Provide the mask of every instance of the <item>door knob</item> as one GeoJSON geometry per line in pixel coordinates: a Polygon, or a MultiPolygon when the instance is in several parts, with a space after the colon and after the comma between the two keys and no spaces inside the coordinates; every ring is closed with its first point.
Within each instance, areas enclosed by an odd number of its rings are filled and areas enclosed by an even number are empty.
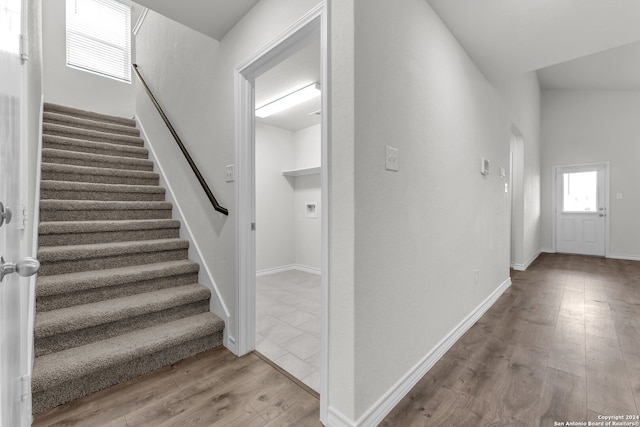
{"type": "Polygon", "coordinates": [[[0,204],[0,225],[1,227],[6,220],[7,225],[11,222],[12,214],[10,208],[7,207],[5,208],[1,201],[0,204]]]}
{"type": "Polygon", "coordinates": [[[16,263],[10,263],[12,262],[5,263],[4,257],[0,257],[0,282],[2,281],[5,275],[17,272],[19,275],[24,277],[31,276],[38,272],[40,265],[39,261],[36,258],[26,257],[20,260],[16,263]]]}

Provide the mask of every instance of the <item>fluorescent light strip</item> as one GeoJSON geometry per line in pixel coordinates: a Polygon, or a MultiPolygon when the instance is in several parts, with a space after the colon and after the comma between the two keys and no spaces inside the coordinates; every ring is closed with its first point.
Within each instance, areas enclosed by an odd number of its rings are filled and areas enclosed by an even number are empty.
{"type": "Polygon", "coordinates": [[[276,100],[266,104],[261,107],[256,109],[255,112],[256,117],[265,118],[304,102],[313,98],[320,96],[321,92],[318,83],[313,83],[295,91],[276,100]]]}

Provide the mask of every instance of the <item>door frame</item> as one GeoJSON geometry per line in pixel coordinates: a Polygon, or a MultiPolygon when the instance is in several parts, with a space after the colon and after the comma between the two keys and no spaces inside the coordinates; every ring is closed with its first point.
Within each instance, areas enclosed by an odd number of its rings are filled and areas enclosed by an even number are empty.
{"type": "Polygon", "coordinates": [[[557,252],[557,215],[558,203],[557,178],[559,170],[572,168],[579,169],[587,169],[591,168],[604,167],[604,187],[605,221],[605,240],[604,244],[605,254],[605,258],[609,258],[610,248],[610,190],[609,186],[610,180],[610,161],[597,162],[573,164],[567,164],[557,165],[552,168],[552,211],[552,249],[554,253],[557,252]]]}
{"type": "Polygon", "coordinates": [[[329,379],[328,371],[329,291],[329,220],[330,186],[328,162],[329,158],[329,144],[330,102],[328,10],[327,3],[324,0],[257,52],[238,65],[235,70],[235,119],[236,211],[235,216],[237,233],[236,238],[236,354],[243,355],[255,350],[256,319],[255,287],[256,271],[255,248],[255,206],[255,110],[254,87],[256,78],[307,44],[311,38],[321,34],[321,86],[322,90],[321,141],[321,277],[322,309],[321,327],[320,406],[320,420],[326,420],[328,412],[327,392],[329,379]]]}

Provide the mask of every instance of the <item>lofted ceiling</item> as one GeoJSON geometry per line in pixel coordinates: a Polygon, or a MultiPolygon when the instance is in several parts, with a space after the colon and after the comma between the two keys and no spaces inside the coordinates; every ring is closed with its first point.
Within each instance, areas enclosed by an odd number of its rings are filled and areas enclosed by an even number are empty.
{"type": "Polygon", "coordinates": [[[600,88],[632,89],[640,87],[640,57],[637,44],[640,40],[640,1],[633,0],[464,0],[427,0],[463,47],[490,81],[526,72],[541,70],[539,74],[542,88],[600,88]]]}
{"type": "Polygon", "coordinates": [[[171,0],[134,0],[139,4],[174,20],[182,24],[217,40],[221,40],[226,34],[259,0],[183,0],[179,1],[171,0]]]}

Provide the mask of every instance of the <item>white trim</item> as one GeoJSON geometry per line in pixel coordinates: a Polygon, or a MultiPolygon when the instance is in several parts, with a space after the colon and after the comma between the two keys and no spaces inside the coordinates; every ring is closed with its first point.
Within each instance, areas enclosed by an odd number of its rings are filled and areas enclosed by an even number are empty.
{"type": "Polygon", "coordinates": [[[326,421],[327,419],[326,425],[330,427],[356,427],[356,424],[336,409],[332,407],[329,407],[327,416],[326,421]]]}
{"type": "Polygon", "coordinates": [[[521,271],[525,271],[539,256],[542,252],[542,250],[540,250],[532,256],[529,260],[524,263],[511,263],[511,268],[515,270],[521,271]]]}
{"type": "Polygon", "coordinates": [[[149,11],[149,8],[145,7],[144,7],[135,24],[132,31],[132,32],[135,37],[138,33],[149,11]]]}
{"type": "Polygon", "coordinates": [[[256,271],[256,277],[264,276],[295,270],[304,272],[312,274],[321,275],[321,269],[319,268],[307,266],[299,264],[291,264],[282,266],[264,269],[256,271]]]}
{"type": "Polygon", "coordinates": [[[375,426],[379,424],[407,394],[462,336],[466,332],[471,328],[511,285],[511,278],[508,278],[496,289],[463,320],[454,328],[445,337],[378,400],[355,422],[351,422],[335,410],[330,410],[328,427],[340,427],[344,426],[354,427],[375,426]]]}
{"type": "Polygon", "coordinates": [[[320,420],[325,423],[328,415],[329,367],[328,363],[329,343],[328,337],[329,323],[329,229],[330,183],[328,163],[329,159],[330,88],[329,67],[329,27],[327,2],[324,0],[277,37],[237,66],[235,72],[235,85],[236,165],[238,176],[236,187],[236,223],[237,227],[236,244],[236,267],[237,287],[236,304],[238,353],[243,354],[255,348],[255,233],[251,231],[251,223],[255,223],[254,178],[254,98],[253,89],[254,79],[284,59],[319,33],[321,44],[321,79],[320,84],[322,88],[321,147],[321,215],[322,220],[321,251],[321,270],[322,306],[320,388],[320,420]]]}
{"type": "Polygon", "coordinates": [[[613,254],[612,254],[610,252],[607,256],[607,258],[622,260],[636,261],[640,261],[640,256],[634,255],[613,254]]]}
{"type": "Polygon", "coordinates": [[[541,251],[541,253],[547,253],[551,254],[556,253],[555,250],[556,249],[550,248],[542,248],[541,251]]]}
{"type": "Polygon", "coordinates": [[[181,220],[180,237],[189,241],[188,257],[192,260],[200,265],[198,276],[199,283],[210,289],[213,293],[210,303],[212,312],[224,320],[225,323],[223,345],[233,352],[235,349],[235,339],[229,335],[229,327],[230,313],[210,270],[208,265],[204,261],[205,259],[186,218],[183,210],[180,204],[174,195],[175,193],[166,175],[163,167],[154,150],[144,129],[144,127],[139,117],[135,114],[136,125],[140,129],[141,133],[140,137],[144,140],[144,145],[149,151],[149,156],[158,172],[160,176],[160,185],[166,188],[166,200],[172,203],[173,207],[172,216],[181,220]]]}

